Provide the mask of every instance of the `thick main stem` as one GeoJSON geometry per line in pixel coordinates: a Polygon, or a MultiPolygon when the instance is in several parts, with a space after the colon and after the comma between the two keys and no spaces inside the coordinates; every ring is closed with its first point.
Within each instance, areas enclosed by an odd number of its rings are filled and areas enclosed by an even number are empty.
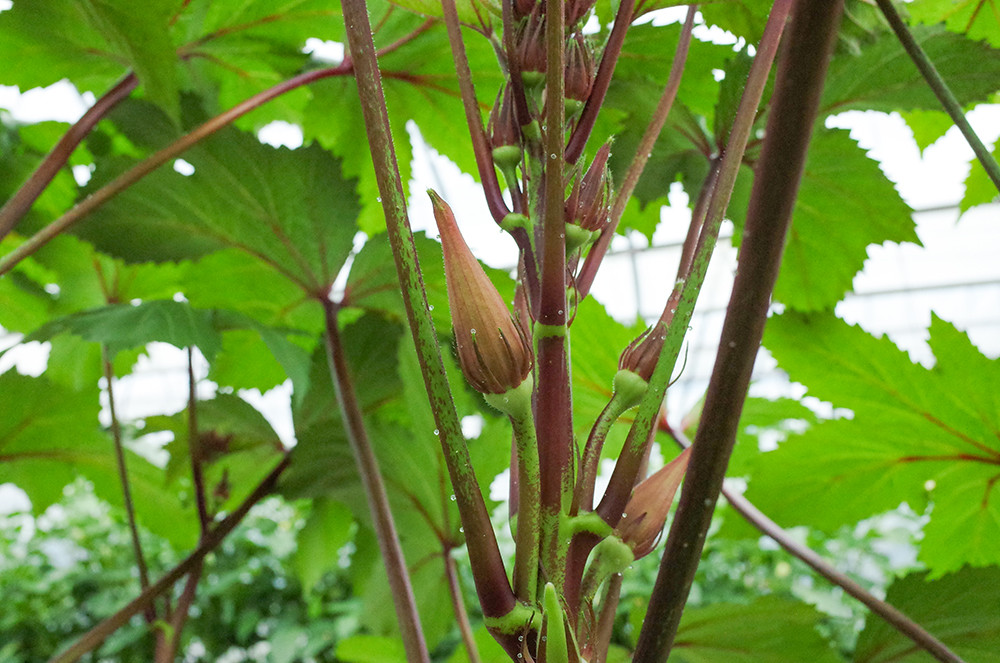
{"type": "MultiPolygon", "coordinates": [[[[509,583],[486,506],[474,471],[452,398],[427,301],[406,209],[405,199],[397,165],[366,6],[363,0],[346,0],[342,3],[350,49],[355,58],[356,77],[378,186],[386,218],[388,235],[394,256],[408,321],[440,439],[466,538],[474,580],[484,616],[488,619],[501,618],[511,613],[517,604],[509,583]]],[[[518,648],[516,638],[494,632],[509,653],[516,655],[518,648]]]]}
{"type": "Polygon", "coordinates": [[[548,580],[561,589],[564,570],[565,549],[559,531],[564,498],[572,491],[573,449],[567,327],[566,267],[563,175],[565,36],[563,0],[546,0],[545,39],[547,53],[545,101],[543,214],[541,240],[541,289],[535,334],[537,341],[537,385],[536,409],[541,477],[542,561],[548,580]]]}
{"type": "Polygon", "coordinates": [[[843,5],[842,0],[800,0],[796,4],[788,40],[779,63],[773,103],[751,197],[739,265],[723,329],[717,357],[679,503],[671,528],[633,660],[637,663],[664,663],[670,653],[723,481],[760,341],[788,230],[828,64],[843,5]]]}
{"type": "Polygon", "coordinates": [[[330,370],[346,432],[365,492],[372,518],[377,540],[387,574],[408,663],[429,663],[430,659],[424,638],[406,563],[399,541],[380,469],[368,437],[354,387],[354,379],[350,372],[340,339],[335,306],[327,297],[323,302],[326,323],[325,342],[330,370]]]}

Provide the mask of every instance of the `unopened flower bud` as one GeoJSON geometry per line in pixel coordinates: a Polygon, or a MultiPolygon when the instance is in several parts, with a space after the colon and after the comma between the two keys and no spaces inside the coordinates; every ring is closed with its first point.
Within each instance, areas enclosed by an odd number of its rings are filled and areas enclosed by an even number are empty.
{"type": "Polygon", "coordinates": [[[515,44],[514,55],[526,86],[533,87],[544,82],[544,74],[547,69],[547,57],[545,45],[545,21],[543,15],[537,7],[534,11],[518,28],[515,35],[515,44]]]}
{"type": "Polygon", "coordinates": [[[593,86],[595,75],[595,68],[590,47],[583,35],[578,32],[568,41],[566,51],[565,80],[565,97],[572,100],[587,101],[593,86]]]}
{"type": "Polygon", "coordinates": [[[610,152],[610,141],[599,149],[587,172],[573,184],[570,194],[565,203],[565,219],[568,224],[567,244],[572,233],[577,245],[582,244],[596,237],[606,226],[609,220],[611,191],[610,186],[610,174],[607,168],[607,163],[610,152]],[[575,227],[585,232],[576,232],[575,227]]]}
{"type": "Polygon", "coordinates": [[[687,468],[690,451],[690,446],[661,469],[637,485],[634,489],[621,520],[615,529],[615,534],[632,549],[636,559],[644,556],[653,550],[662,533],[668,513],[687,468]]]}
{"type": "Polygon", "coordinates": [[[513,107],[512,87],[508,84],[498,97],[489,118],[488,129],[494,162],[503,170],[508,170],[519,165],[522,157],[521,144],[521,131],[517,124],[513,107]]]}
{"type": "Polygon", "coordinates": [[[571,27],[578,21],[586,16],[596,3],[596,0],[567,0],[564,4],[564,10],[565,20],[567,27],[571,27]]]}
{"type": "Polygon", "coordinates": [[[666,331],[663,324],[659,322],[645,331],[628,345],[619,358],[619,368],[636,374],[647,382],[650,378],[656,366],[666,335],[666,331]]]}
{"type": "Polygon", "coordinates": [[[503,394],[521,385],[530,374],[533,361],[531,345],[523,328],[511,315],[503,300],[462,237],[451,209],[434,191],[428,191],[432,201],[434,214],[441,237],[448,294],[460,366],[465,377],[476,390],[485,394],[503,394]]]}
{"type": "Polygon", "coordinates": [[[531,15],[539,5],[541,5],[540,10],[544,12],[544,2],[541,0],[513,0],[513,11],[515,20],[531,15]]]}

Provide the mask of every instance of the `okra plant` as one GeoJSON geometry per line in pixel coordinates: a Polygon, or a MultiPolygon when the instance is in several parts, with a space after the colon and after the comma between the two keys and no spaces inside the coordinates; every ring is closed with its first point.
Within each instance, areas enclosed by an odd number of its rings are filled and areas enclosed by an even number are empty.
{"type": "MultiPolygon", "coordinates": [[[[996,643],[997,616],[987,610],[1000,585],[1000,522],[997,369],[951,324],[935,318],[930,330],[935,369],[913,365],[895,346],[836,319],[832,309],[849,289],[871,243],[918,241],[909,209],[875,165],[842,130],[827,128],[824,120],[846,110],[904,111],[915,128],[957,124],[977,155],[963,207],[989,202],[1000,185],[997,163],[969,127],[962,109],[1000,92],[1000,30],[967,1],[950,10],[928,0],[897,7],[889,0],[733,0],[689,6],[665,26],[655,18],[674,2],[566,0],[358,0],[89,2],[16,2],[0,15],[0,46],[11,82],[25,89],[61,80],[102,94],[60,138],[47,124],[5,124],[1,325],[52,348],[42,375],[0,374],[6,407],[0,431],[0,481],[21,485],[39,513],[77,473],[126,513],[136,565],[137,598],[50,655],[52,661],[80,660],[141,614],[152,661],[174,661],[189,645],[184,632],[214,554],[255,503],[275,492],[312,508],[298,537],[304,592],[335,564],[349,540],[365,597],[367,638],[387,634],[410,663],[456,657],[548,663],[768,660],[883,661],[905,652],[945,661],[977,660],[996,643]],[[853,652],[836,651],[817,630],[817,612],[799,602],[764,599],[684,610],[722,493],[736,513],[871,612],[853,652]],[[728,469],[780,522],[828,532],[900,506],[930,514],[918,555],[932,583],[913,573],[890,586],[888,603],[790,536],[746,498],[722,484],[728,469]],[[672,183],[690,194],[690,221],[673,282],[657,284],[664,303],[658,320],[630,328],[610,320],[589,294],[617,232],[652,232],[672,183]],[[712,374],[697,413],[665,412],[664,397],[678,371],[698,297],[725,219],[736,226],[740,257],[712,374]],[[187,349],[188,377],[181,413],[127,419],[117,407],[140,352],[155,341],[187,349]],[[410,191],[409,120],[427,142],[476,175],[489,217],[459,220],[442,191],[410,191]],[[762,339],[789,376],[854,417],[820,417],[798,402],[745,400],[762,339]],[[239,392],[290,384],[295,446],[291,449],[239,392]],[[483,268],[461,234],[478,223],[516,246],[519,261],[510,274],[483,268]],[[192,551],[179,564],[161,569],[142,552],[145,529],[192,551]],[[649,555],[660,556],[659,571],[639,606],[621,601],[631,572],[649,555]],[[294,149],[266,147],[253,133],[277,119],[300,126],[306,145],[294,149]],[[408,204],[427,195],[441,242],[411,232],[408,204]],[[345,50],[337,63],[302,54],[308,37],[338,42],[345,50]],[[152,463],[136,452],[149,432],[167,433],[166,462],[152,463]],[[697,38],[696,25],[718,25],[739,37],[735,48],[697,38]],[[753,447],[753,428],[783,432],[779,450],[761,454],[753,447]],[[958,627],[928,608],[935,593],[953,600],[950,617],[974,615],[958,627]],[[506,504],[496,504],[488,487],[506,469],[506,504]],[[476,436],[462,428],[468,416],[483,424],[476,436]],[[211,398],[198,391],[205,379],[219,386],[211,398]],[[461,587],[471,577],[475,601],[461,587]]],[[[306,637],[302,660],[370,660],[355,651],[310,649],[306,637]]]]}

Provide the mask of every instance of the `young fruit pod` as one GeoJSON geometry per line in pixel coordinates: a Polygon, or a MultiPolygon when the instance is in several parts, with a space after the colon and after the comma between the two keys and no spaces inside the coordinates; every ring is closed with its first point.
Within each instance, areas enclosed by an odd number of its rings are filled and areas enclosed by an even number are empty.
{"type": "Polygon", "coordinates": [[[533,362],[531,346],[524,328],[513,318],[496,289],[465,242],[458,228],[451,208],[433,191],[428,190],[441,238],[444,256],[446,281],[460,367],[465,377],[476,390],[485,394],[505,394],[521,386],[530,375],[533,362]]]}

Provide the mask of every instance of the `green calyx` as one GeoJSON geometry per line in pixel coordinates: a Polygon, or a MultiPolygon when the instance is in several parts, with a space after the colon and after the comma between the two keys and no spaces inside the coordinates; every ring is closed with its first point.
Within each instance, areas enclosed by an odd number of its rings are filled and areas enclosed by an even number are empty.
{"type": "Polygon", "coordinates": [[[540,126],[537,120],[533,120],[528,124],[521,126],[522,135],[530,142],[536,143],[540,142],[542,138],[540,126]]]}
{"type": "Polygon", "coordinates": [[[613,393],[615,398],[620,398],[622,402],[622,411],[638,405],[649,386],[648,382],[635,372],[627,369],[622,369],[617,372],[613,379],[613,393]]]}
{"type": "Polygon", "coordinates": [[[564,108],[565,118],[568,120],[572,118],[581,111],[584,105],[583,101],[571,98],[564,98],[564,108]]]}
{"type": "Polygon", "coordinates": [[[584,596],[592,598],[603,582],[613,575],[624,571],[634,562],[635,558],[631,548],[620,539],[615,536],[608,536],[599,543],[594,549],[583,581],[582,592],[584,596]]]}
{"type": "Polygon", "coordinates": [[[515,603],[514,607],[507,614],[497,617],[484,616],[484,622],[487,627],[500,633],[511,635],[523,633],[534,620],[535,622],[537,614],[535,610],[521,603],[515,603]]]}
{"type": "Polygon", "coordinates": [[[500,226],[502,229],[509,233],[518,228],[522,228],[530,232],[532,224],[529,217],[523,214],[517,213],[508,213],[501,221],[500,226]]]}
{"type": "Polygon", "coordinates": [[[525,87],[533,89],[539,87],[544,84],[546,77],[545,72],[537,71],[522,71],[521,73],[522,81],[525,87]]]}
{"type": "Polygon", "coordinates": [[[576,249],[584,248],[597,239],[600,235],[600,231],[590,231],[585,229],[578,225],[567,223],[565,227],[565,242],[567,255],[571,255],[576,249]]]}
{"type": "Polygon", "coordinates": [[[530,373],[518,386],[501,394],[485,393],[484,398],[487,403],[501,412],[513,418],[521,418],[531,413],[531,406],[533,386],[533,379],[530,373]]]}
{"type": "Polygon", "coordinates": [[[609,536],[612,532],[612,527],[606,522],[595,512],[591,511],[572,517],[569,521],[569,530],[574,535],[581,532],[586,532],[591,533],[603,538],[609,536]]]}
{"type": "Polygon", "coordinates": [[[495,164],[503,170],[513,169],[520,164],[522,157],[522,153],[521,148],[515,145],[502,145],[492,149],[492,157],[495,164]]]}

